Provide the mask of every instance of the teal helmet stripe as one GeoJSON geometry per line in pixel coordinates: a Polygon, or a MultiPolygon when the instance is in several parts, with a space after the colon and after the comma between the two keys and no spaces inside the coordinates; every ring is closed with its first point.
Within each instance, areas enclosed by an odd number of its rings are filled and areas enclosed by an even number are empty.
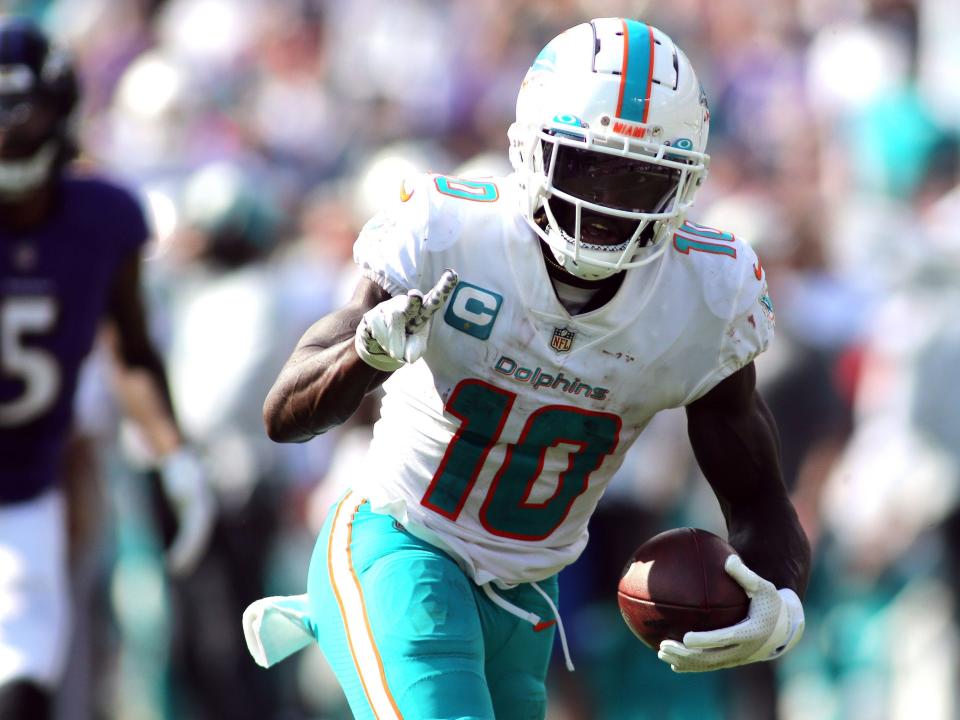
{"type": "Polygon", "coordinates": [[[653,72],[654,38],[652,28],[644,23],[628,19],[623,21],[624,29],[624,56],[618,105],[617,116],[628,121],[643,123],[647,121],[653,72]]]}
{"type": "Polygon", "coordinates": [[[533,70],[543,70],[553,72],[555,69],[556,56],[557,54],[555,44],[552,40],[541,51],[536,58],[532,66],[533,70]]]}

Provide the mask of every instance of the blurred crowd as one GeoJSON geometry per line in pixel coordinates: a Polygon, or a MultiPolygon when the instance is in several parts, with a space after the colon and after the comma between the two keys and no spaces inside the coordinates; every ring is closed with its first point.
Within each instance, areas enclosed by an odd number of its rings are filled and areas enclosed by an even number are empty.
{"type": "Polygon", "coordinates": [[[188,437],[202,453],[219,495],[220,517],[210,554],[193,578],[172,584],[163,578],[158,552],[165,526],[136,471],[137,439],[118,424],[102,380],[104,361],[93,358],[81,393],[75,477],[73,569],[78,621],[72,668],[61,702],[63,718],[338,718],[350,716],[319,652],[308,651],[267,674],[244,651],[239,617],[245,604],[264,595],[301,592],[314,535],[366,442],[375,404],[334,434],[291,449],[268,442],[259,419],[263,397],[299,335],[353,289],[351,246],[359,228],[410,172],[495,175],[508,171],[506,135],[520,82],[539,49],[559,31],[593,17],[627,15],[658,25],[686,49],[711,103],[711,170],[693,219],[738,234],[754,245],[766,269],[777,312],[777,341],[758,361],[761,388],[780,424],[785,475],[814,548],[814,571],[806,601],[807,636],[781,663],[699,676],[674,676],[629,634],[616,610],[614,585],[631,550],[653,533],[682,524],[723,531],[721,515],[687,448],[682,412],[662,414],[643,435],[594,519],[587,554],[562,574],[561,607],[578,670],[572,677],[557,667],[550,718],[662,720],[953,720],[960,716],[960,512],[960,320],[960,43],[960,5],[954,0],[678,0],[668,3],[610,0],[6,0],[6,10],[32,16],[74,53],[85,88],[80,127],[85,162],[106,170],[138,191],[154,227],[147,269],[153,332],[166,354],[174,399],[188,437]]]}

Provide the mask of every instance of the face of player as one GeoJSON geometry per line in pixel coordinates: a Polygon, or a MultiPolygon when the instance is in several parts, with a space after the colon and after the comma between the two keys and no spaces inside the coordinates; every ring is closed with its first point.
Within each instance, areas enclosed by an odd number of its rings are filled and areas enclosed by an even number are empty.
{"type": "MultiPolygon", "coordinates": [[[[556,188],[580,199],[618,210],[653,213],[663,211],[673,199],[678,187],[681,171],[625,157],[561,145],[556,147],[557,159],[552,182],[556,188]]],[[[614,216],[584,208],[581,217],[581,238],[586,243],[603,246],[616,246],[627,242],[637,228],[638,221],[614,216]]],[[[571,237],[575,236],[576,211],[572,204],[555,197],[550,204],[560,228],[571,237]]],[[[551,143],[544,143],[544,165],[548,164],[554,147],[551,143]]]]}
{"type": "Polygon", "coordinates": [[[45,185],[48,180],[58,152],[57,130],[58,116],[50,105],[25,95],[13,93],[0,93],[0,199],[9,202],[25,199],[45,185]]]}

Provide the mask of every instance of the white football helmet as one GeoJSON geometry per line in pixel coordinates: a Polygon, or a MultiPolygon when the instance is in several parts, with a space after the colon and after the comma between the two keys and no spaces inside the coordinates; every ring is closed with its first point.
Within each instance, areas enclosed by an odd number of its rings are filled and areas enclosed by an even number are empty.
{"type": "Polygon", "coordinates": [[[605,17],[573,27],[548,42],[526,74],[517,99],[517,120],[509,127],[510,159],[522,189],[522,213],[535,232],[549,245],[558,263],[572,275],[594,281],[653,261],[663,253],[673,232],[681,225],[706,174],[710,157],[705,152],[709,126],[709,111],[703,90],[687,57],[664,32],[638,21],[605,17]]]}

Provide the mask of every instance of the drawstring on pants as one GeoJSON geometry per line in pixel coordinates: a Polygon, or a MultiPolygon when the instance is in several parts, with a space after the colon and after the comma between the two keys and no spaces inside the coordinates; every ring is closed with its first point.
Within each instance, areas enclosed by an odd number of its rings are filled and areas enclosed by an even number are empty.
{"type": "MultiPolygon", "coordinates": [[[[511,603],[494,591],[489,582],[481,586],[488,598],[498,606],[513,615],[531,624],[536,630],[541,624],[542,618],[511,603]]],[[[551,610],[557,624],[566,667],[571,672],[575,671],[570,654],[563,624],[558,610],[554,602],[544,590],[535,582],[531,582],[530,585],[544,598],[551,610]]]]}

